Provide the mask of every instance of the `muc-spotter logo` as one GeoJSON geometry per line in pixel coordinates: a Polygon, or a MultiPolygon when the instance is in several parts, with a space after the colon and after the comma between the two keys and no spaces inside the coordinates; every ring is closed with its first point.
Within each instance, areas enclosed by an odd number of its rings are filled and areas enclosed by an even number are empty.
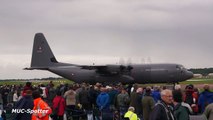
{"type": "Polygon", "coordinates": [[[12,109],[11,113],[23,113],[34,114],[43,113],[47,113],[48,111],[49,110],[44,110],[40,109],[36,110],[26,109],[12,109]]]}

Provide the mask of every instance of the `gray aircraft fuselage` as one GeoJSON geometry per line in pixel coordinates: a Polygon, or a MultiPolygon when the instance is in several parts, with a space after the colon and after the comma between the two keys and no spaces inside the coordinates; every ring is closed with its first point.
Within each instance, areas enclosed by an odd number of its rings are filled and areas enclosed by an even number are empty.
{"type": "Polygon", "coordinates": [[[73,81],[79,83],[84,83],[82,82],[94,84],[98,82],[101,83],[119,83],[130,84],[137,83],[141,84],[148,83],[177,83],[183,81],[184,81],[193,77],[193,73],[184,68],[182,65],[178,64],[135,64],[126,66],[122,65],[107,65],[93,66],[81,65],[62,63],[58,62],[52,52],[43,34],[38,32],[35,36],[34,41],[33,52],[31,62],[31,67],[25,69],[30,70],[36,69],[41,70],[47,70],[51,72],[73,81]]]}
{"type": "Polygon", "coordinates": [[[182,65],[174,64],[137,64],[135,65],[131,65],[132,69],[127,71],[123,72],[120,71],[120,65],[106,65],[110,71],[104,71],[100,72],[95,69],[82,69],[81,67],[77,66],[65,66],[51,67],[48,69],[49,71],[64,77],[65,78],[69,79],[78,83],[86,82],[87,83],[93,83],[93,84],[97,82],[104,83],[114,83],[118,82],[125,83],[137,83],[141,84],[150,83],[177,83],[192,78],[193,74],[185,69],[182,65]]]}

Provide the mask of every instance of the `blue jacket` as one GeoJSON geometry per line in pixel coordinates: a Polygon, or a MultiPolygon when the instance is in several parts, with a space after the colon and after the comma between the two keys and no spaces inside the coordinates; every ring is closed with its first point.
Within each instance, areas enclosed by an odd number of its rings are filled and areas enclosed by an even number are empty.
{"type": "Polygon", "coordinates": [[[213,103],[213,92],[207,91],[205,91],[201,93],[198,100],[198,104],[201,108],[201,112],[203,113],[205,109],[205,108],[208,104],[213,103]]]}
{"type": "Polygon", "coordinates": [[[157,103],[160,99],[161,101],[161,96],[159,91],[153,91],[151,95],[154,99],[155,103],[157,103]]]}
{"type": "Polygon", "coordinates": [[[107,109],[109,109],[110,106],[109,101],[110,103],[109,99],[109,95],[105,92],[101,92],[98,96],[96,100],[96,102],[100,110],[107,109]]]}

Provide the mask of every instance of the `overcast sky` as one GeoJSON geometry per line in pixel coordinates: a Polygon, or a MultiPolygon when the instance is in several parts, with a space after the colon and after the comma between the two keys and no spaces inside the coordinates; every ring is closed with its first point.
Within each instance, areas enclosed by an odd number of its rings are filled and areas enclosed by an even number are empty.
{"type": "Polygon", "coordinates": [[[43,77],[58,76],[51,73],[43,71],[26,71],[21,69],[30,66],[33,41],[35,33],[40,32],[44,34],[58,61],[76,64],[85,64],[89,65],[96,64],[114,64],[122,61],[124,65],[130,61],[133,63],[177,63],[182,64],[188,68],[196,68],[213,67],[213,13],[213,0],[20,0],[16,1],[4,0],[0,0],[0,79],[23,78],[41,78],[43,77]]]}

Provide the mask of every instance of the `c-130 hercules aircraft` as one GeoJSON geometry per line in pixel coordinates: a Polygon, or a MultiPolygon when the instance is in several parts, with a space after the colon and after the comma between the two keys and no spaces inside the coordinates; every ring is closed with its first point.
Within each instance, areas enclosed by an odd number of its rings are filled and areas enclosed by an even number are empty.
{"type": "Polygon", "coordinates": [[[193,77],[193,73],[184,68],[182,65],[178,64],[136,64],[124,66],[125,65],[94,65],[90,66],[86,65],[82,65],[63,63],[57,61],[48,44],[47,41],[42,33],[36,33],[34,38],[34,42],[31,63],[31,67],[29,68],[24,68],[27,70],[35,70],[33,69],[42,70],[46,70],[68,79],[73,81],[77,83],[84,83],[82,82],[93,84],[98,83],[96,82],[103,83],[116,83],[131,84],[136,83],[140,84],[151,83],[177,83],[183,81],[184,81],[193,77]]]}

